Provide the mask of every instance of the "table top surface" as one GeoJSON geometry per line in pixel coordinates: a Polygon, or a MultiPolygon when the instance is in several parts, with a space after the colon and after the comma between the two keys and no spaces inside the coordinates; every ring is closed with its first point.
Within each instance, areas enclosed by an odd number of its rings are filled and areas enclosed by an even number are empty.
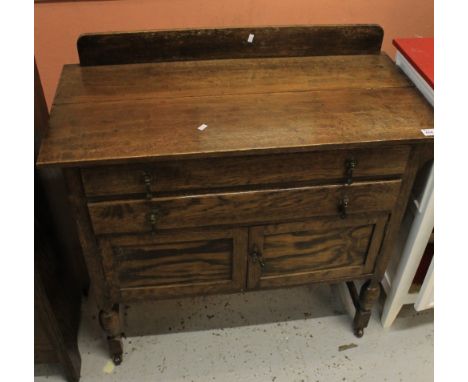
{"type": "Polygon", "coordinates": [[[328,148],[354,147],[365,143],[371,145],[416,142],[433,139],[423,135],[420,129],[433,128],[433,110],[409,81],[385,54],[367,55],[233,59],[81,67],[77,65],[66,65],[63,70],[50,116],[50,128],[43,141],[36,165],[80,166],[161,159],[306,151],[328,148]],[[203,124],[208,125],[203,131],[197,128],[203,124]]]}
{"type": "Polygon", "coordinates": [[[413,66],[418,72],[428,83],[434,89],[434,38],[399,38],[392,41],[394,45],[401,53],[413,66]]]}

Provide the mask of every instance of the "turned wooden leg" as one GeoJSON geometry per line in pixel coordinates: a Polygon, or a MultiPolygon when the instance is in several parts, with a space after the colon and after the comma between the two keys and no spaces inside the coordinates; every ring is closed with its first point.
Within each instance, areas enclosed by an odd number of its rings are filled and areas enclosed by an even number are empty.
{"type": "Polygon", "coordinates": [[[354,329],[354,334],[358,337],[362,337],[364,333],[364,328],[368,326],[369,320],[370,320],[372,307],[377,300],[379,296],[380,290],[379,283],[374,280],[368,280],[362,287],[360,291],[358,302],[356,308],[356,313],[354,319],[353,325],[354,329]]]}
{"type": "Polygon", "coordinates": [[[119,306],[115,305],[110,311],[100,310],[99,317],[100,325],[107,335],[107,339],[109,348],[110,355],[115,365],[119,365],[122,361],[123,348],[122,341],[122,334],[120,322],[119,310],[119,306]]]}

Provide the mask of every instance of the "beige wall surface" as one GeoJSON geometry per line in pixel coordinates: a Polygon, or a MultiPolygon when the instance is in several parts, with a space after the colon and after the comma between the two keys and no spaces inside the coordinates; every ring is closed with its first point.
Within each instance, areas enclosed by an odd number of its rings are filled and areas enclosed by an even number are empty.
{"type": "Polygon", "coordinates": [[[254,26],[308,24],[329,24],[376,23],[381,25],[385,32],[383,50],[393,57],[395,52],[391,42],[395,37],[413,37],[417,36],[432,37],[434,28],[434,5],[432,0],[112,0],[108,1],[78,1],[35,4],[35,55],[49,108],[52,103],[62,66],[69,63],[78,63],[76,40],[81,33],[154,29],[254,26]]]}

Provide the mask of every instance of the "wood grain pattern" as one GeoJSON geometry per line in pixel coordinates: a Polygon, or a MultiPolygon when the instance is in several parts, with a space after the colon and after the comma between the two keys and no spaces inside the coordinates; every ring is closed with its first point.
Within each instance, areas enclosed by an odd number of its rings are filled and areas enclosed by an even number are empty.
{"type": "Polygon", "coordinates": [[[413,87],[412,83],[399,71],[392,60],[384,53],[377,55],[274,58],[264,59],[236,59],[145,64],[83,67],[76,65],[64,65],[61,77],[53,105],[75,103],[120,101],[132,99],[140,99],[157,98],[161,99],[244,94],[261,94],[347,88],[413,87]]]}
{"type": "Polygon", "coordinates": [[[307,56],[361,54],[377,54],[380,50],[384,32],[379,25],[362,25],[339,25],[237,28],[188,30],[153,31],[86,34],[80,36],[77,43],[80,64],[84,66],[95,65],[106,65],[169,61],[238,58],[251,58],[293,56],[307,56]],[[254,34],[253,43],[248,43],[249,34],[254,34]]]}
{"type": "Polygon", "coordinates": [[[248,230],[241,228],[224,229],[214,228],[203,229],[195,228],[188,230],[171,230],[161,231],[154,235],[121,235],[101,238],[100,242],[105,242],[113,250],[103,252],[103,257],[113,257],[113,270],[118,277],[112,279],[123,300],[130,301],[147,297],[160,298],[208,293],[218,293],[240,291],[245,288],[247,242],[248,230]]]}
{"type": "Polygon", "coordinates": [[[374,278],[368,280],[362,285],[360,293],[355,316],[353,322],[353,326],[354,332],[357,337],[362,337],[364,329],[368,325],[371,315],[371,311],[372,307],[377,300],[379,296],[380,292],[380,288],[379,281],[374,278]]]}
{"type": "MultiPolygon", "coordinates": [[[[318,282],[365,281],[357,306],[354,324],[355,334],[361,335],[370,318],[370,309],[377,297],[378,284],[387,264],[417,170],[432,156],[433,137],[424,137],[420,130],[433,127],[433,110],[385,56],[380,54],[381,29],[374,26],[329,27],[237,29],[118,34],[80,37],[81,66],[65,67],[51,114],[50,128],[44,138],[37,162],[39,166],[65,168],[73,207],[92,280],[98,292],[98,307],[115,322],[119,303],[150,299],[278,287],[318,282]],[[352,185],[344,185],[346,159],[358,159],[352,185]],[[347,216],[342,220],[337,208],[345,196],[348,200],[347,216]],[[254,44],[245,42],[249,33],[255,33],[254,44]],[[143,171],[150,175],[150,181],[142,182],[143,171]],[[265,260],[266,268],[260,268],[259,256],[265,260]],[[203,132],[196,128],[201,124],[209,125],[203,132]]],[[[111,354],[121,360],[120,334],[109,342],[111,354]]]]}
{"type": "Polygon", "coordinates": [[[404,172],[410,149],[407,145],[372,149],[338,150],[320,152],[239,157],[166,161],[136,165],[109,166],[84,168],[82,172],[83,183],[87,197],[138,194],[142,195],[146,193],[144,174],[150,175],[151,180],[151,193],[157,197],[160,193],[203,190],[237,186],[250,187],[273,184],[288,184],[304,182],[313,183],[333,182],[344,183],[346,174],[346,162],[354,158],[358,163],[353,172],[353,181],[377,178],[399,176],[404,172]]]}
{"type": "Polygon", "coordinates": [[[421,161],[428,161],[428,149],[432,144],[428,142],[425,144],[416,145],[411,152],[396,205],[389,220],[386,234],[382,242],[378,258],[372,275],[362,287],[359,299],[359,309],[357,309],[353,324],[354,332],[356,336],[361,337],[370,320],[371,312],[371,308],[378,298],[380,290],[379,284],[383,277],[391,256],[395,242],[397,233],[401,226],[401,222],[406,209],[417,172],[421,167],[421,161]]]}
{"type": "Polygon", "coordinates": [[[34,133],[34,160],[36,160],[39,152],[39,150],[43,135],[46,133],[48,125],[49,114],[45,98],[41,81],[37,67],[36,62],[34,57],[34,125],[35,129],[34,133]]]}
{"type": "MultiPolygon", "coordinates": [[[[85,268],[80,267],[80,258],[74,258],[61,246],[62,240],[57,229],[56,215],[52,212],[56,211],[57,200],[64,200],[65,193],[54,193],[51,199],[51,189],[57,191],[57,187],[52,189],[50,179],[44,178],[44,172],[40,172],[35,169],[34,184],[34,357],[34,363],[59,363],[69,382],[79,380],[81,364],[81,360],[77,344],[77,336],[80,318],[81,294],[83,284],[78,276],[79,271],[85,268]]],[[[35,143],[34,154],[35,160],[43,134],[47,131],[48,117],[48,111],[36,63],[34,61],[34,137],[35,143]]],[[[18,269],[18,286],[23,275],[23,269],[18,269]]],[[[67,214],[67,222],[71,221],[67,214]]]]}
{"type": "Polygon", "coordinates": [[[37,301],[35,301],[34,314],[34,364],[49,363],[59,363],[60,361],[57,355],[57,350],[52,340],[49,336],[49,332],[48,325],[50,325],[50,322],[44,322],[46,318],[42,316],[41,308],[37,306],[37,301]]]}
{"type": "Polygon", "coordinates": [[[402,184],[395,208],[389,221],[389,229],[383,241],[378,263],[374,269],[375,279],[380,281],[383,277],[393,251],[394,241],[395,240],[405,212],[410,196],[411,191],[418,171],[421,167],[421,160],[428,161],[428,155],[427,150],[432,148],[432,142],[427,142],[429,143],[415,146],[410,155],[402,184]]]}
{"type": "Polygon", "coordinates": [[[286,223],[255,227],[251,229],[250,251],[255,246],[261,255],[265,264],[263,268],[249,257],[249,288],[269,287],[277,285],[283,282],[287,285],[301,284],[306,280],[313,281],[318,279],[325,280],[329,277],[336,277],[336,271],[340,272],[341,276],[357,276],[368,273],[373,268],[388,214],[380,214],[354,216],[347,219],[331,218],[309,220],[299,223],[286,223]]]}
{"type": "Polygon", "coordinates": [[[217,239],[219,240],[178,243],[168,243],[160,245],[152,245],[133,247],[120,247],[115,251],[117,260],[119,264],[120,283],[123,288],[130,287],[152,285],[156,286],[174,284],[193,284],[205,282],[230,280],[232,272],[232,241],[225,239],[217,239]]]}
{"type": "Polygon", "coordinates": [[[330,229],[325,232],[321,231],[295,231],[274,235],[270,235],[265,238],[263,248],[263,256],[267,264],[263,273],[265,276],[299,272],[304,271],[353,265],[363,265],[373,229],[372,225],[330,229]]]}
{"type": "Polygon", "coordinates": [[[433,127],[433,113],[422,97],[411,88],[389,88],[385,89],[368,89],[280,93],[264,95],[245,95],[210,97],[194,97],[188,102],[182,99],[156,99],[120,102],[61,105],[51,113],[50,130],[42,145],[37,164],[41,166],[48,165],[72,166],[95,164],[125,163],[155,159],[279,153],[350,147],[366,142],[370,145],[414,143],[433,139],[422,135],[420,129],[433,127]],[[209,127],[202,132],[196,128],[205,122],[209,127]]]}
{"type": "Polygon", "coordinates": [[[336,185],[293,188],[190,196],[156,198],[150,201],[138,200],[88,203],[88,207],[95,234],[104,234],[142,232],[150,232],[152,228],[148,219],[150,213],[155,210],[157,214],[156,230],[163,229],[218,225],[250,224],[277,220],[298,219],[320,215],[338,216],[338,205],[345,194],[349,200],[349,214],[372,211],[392,211],[400,188],[400,180],[387,181],[355,183],[347,187],[336,185]]]}
{"type": "Polygon", "coordinates": [[[84,258],[89,275],[91,283],[95,283],[92,288],[98,309],[110,309],[113,303],[110,297],[110,290],[108,281],[105,275],[96,238],[91,226],[79,170],[77,169],[64,169],[64,176],[69,194],[69,200],[72,213],[75,219],[78,234],[84,258]]]}
{"type": "MultiPolygon", "coordinates": [[[[34,299],[35,319],[39,319],[35,329],[43,331],[38,338],[37,347],[35,341],[35,362],[59,362],[62,366],[68,382],[78,382],[80,378],[81,359],[77,343],[78,323],[77,312],[69,309],[72,298],[63,294],[64,290],[60,291],[56,297],[55,301],[49,301],[50,295],[47,295],[42,276],[38,268],[35,267],[34,276],[34,299]]],[[[57,285],[62,288],[70,286],[57,285]]]]}
{"type": "Polygon", "coordinates": [[[119,365],[122,361],[123,355],[122,328],[123,330],[119,312],[120,308],[119,304],[115,303],[110,309],[104,310],[100,310],[99,315],[99,321],[101,328],[106,334],[109,352],[113,361],[115,365],[119,365]]]}
{"type": "MultiPolygon", "coordinates": [[[[44,211],[50,221],[50,229],[53,233],[57,247],[57,251],[61,254],[59,262],[63,262],[63,270],[68,273],[69,279],[73,279],[79,287],[84,290],[88,288],[89,284],[89,279],[81,252],[80,244],[70,211],[67,193],[61,169],[57,168],[48,168],[39,170],[35,169],[35,197],[38,194],[37,187],[41,188],[41,199],[35,205],[39,204],[44,205],[44,211]]],[[[34,157],[36,161],[38,155],[43,136],[47,133],[49,120],[49,114],[38,69],[35,60],[34,65],[34,157]]]]}

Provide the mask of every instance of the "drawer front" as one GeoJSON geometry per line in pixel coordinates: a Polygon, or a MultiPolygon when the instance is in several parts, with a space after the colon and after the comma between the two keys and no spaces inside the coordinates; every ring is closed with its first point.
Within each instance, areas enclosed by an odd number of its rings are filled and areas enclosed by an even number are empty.
{"type": "Polygon", "coordinates": [[[144,195],[148,192],[155,196],[162,192],[167,192],[240,186],[301,182],[321,182],[330,181],[343,182],[348,174],[347,166],[351,158],[355,160],[356,166],[353,170],[353,178],[359,180],[373,177],[398,176],[404,172],[409,153],[409,146],[396,146],[375,149],[339,150],[318,152],[242,157],[197,159],[142,164],[87,168],[82,169],[82,178],[86,194],[90,197],[103,196],[138,194],[144,195]]]}
{"type": "Polygon", "coordinates": [[[385,212],[366,216],[353,216],[348,219],[324,218],[306,221],[253,227],[250,231],[249,240],[248,288],[272,287],[286,285],[296,285],[316,281],[328,281],[346,277],[350,278],[372,273],[375,262],[383,236],[388,216],[385,212]]]}
{"type": "Polygon", "coordinates": [[[349,186],[318,186],[282,189],[172,197],[156,198],[149,201],[139,200],[101,202],[88,203],[88,207],[95,234],[108,234],[157,231],[161,229],[224,225],[252,224],[304,218],[315,216],[338,216],[340,206],[347,199],[347,214],[376,211],[392,211],[399,193],[401,180],[387,181],[354,183],[349,186]]]}
{"type": "Polygon", "coordinates": [[[151,295],[155,297],[164,297],[179,296],[203,293],[241,291],[244,287],[246,273],[247,229],[239,229],[213,230],[200,230],[177,231],[158,233],[158,235],[131,235],[102,238],[100,244],[106,270],[106,274],[123,300],[133,300],[147,297],[151,295]]]}

